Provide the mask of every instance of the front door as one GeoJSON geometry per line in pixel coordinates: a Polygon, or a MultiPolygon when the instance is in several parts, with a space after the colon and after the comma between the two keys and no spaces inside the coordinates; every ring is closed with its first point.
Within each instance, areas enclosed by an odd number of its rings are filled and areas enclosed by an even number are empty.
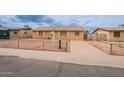
{"type": "Polygon", "coordinates": [[[53,30],[51,33],[51,38],[50,36],[51,40],[53,40],[55,39],[55,32],[53,30]]]}
{"type": "Polygon", "coordinates": [[[53,31],[50,33],[51,37],[51,45],[54,46],[55,32],[53,31]]]}

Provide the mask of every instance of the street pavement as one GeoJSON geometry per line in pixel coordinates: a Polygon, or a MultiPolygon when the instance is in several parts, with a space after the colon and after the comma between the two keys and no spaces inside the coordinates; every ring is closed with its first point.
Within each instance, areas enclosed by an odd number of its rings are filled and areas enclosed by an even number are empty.
{"type": "Polygon", "coordinates": [[[82,65],[71,63],[67,63],[57,62],[49,61],[39,60],[28,58],[21,58],[17,56],[0,56],[0,77],[123,77],[124,75],[124,68],[120,68],[108,67],[100,66],[86,65],[82,65]]]}

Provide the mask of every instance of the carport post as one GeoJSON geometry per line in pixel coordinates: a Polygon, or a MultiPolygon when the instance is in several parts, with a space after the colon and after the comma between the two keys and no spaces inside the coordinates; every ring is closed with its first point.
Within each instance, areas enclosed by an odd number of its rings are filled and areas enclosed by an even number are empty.
{"type": "Polygon", "coordinates": [[[110,43],[110,51],[109,49],[110,52],[110,56],[112,53],[112,43],[110,43]]]}

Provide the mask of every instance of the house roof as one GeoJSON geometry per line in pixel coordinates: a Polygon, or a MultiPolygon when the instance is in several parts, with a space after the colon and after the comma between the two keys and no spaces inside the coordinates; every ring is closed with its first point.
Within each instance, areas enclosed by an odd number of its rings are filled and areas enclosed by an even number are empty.
{"type": "Polygon", "coordinates": [[[110,31],[113,32],[120,31],[118,32],[123,31],[124,33],[124,27],[101,27],[103,28],[100,27],[96,28],[93,32],[93,33],[97,31],[98,30],[102,30],[110,32],[110,31]]]}
{"type": "Polygon", "coordinates": [[[16,31],[25,30],[29,30],[33,28],[21,28],[17,27],[15,28],[9,28],[10,31],[16,31]]]}
{"type": "Polygon", "coordinates": [[[11,31],[16,31],[25,30],[29,30],[33,28],[27,27],[29,28],[23,27],[5,27],[1,25],[0,26],[0,30],[3,31],[8,31],[6,30],[11,31]]]}
{"type": "Polygon", "coordinates": [[[47,30],[52,31],[50,30],[54,30],[54,27],[38,27],[40,28],[31,29],[34,31],[47,30]]]}
{"type": "Polygon", "coordinates": [[[84,31],[86,30],[82,27],[41,27],[39,28],[33,29],[33,31],[45,31],[43,30],[48,31],[64,31],[66,30],[71,31],[75,31],[73,30],[78,31],[84,31]]]}

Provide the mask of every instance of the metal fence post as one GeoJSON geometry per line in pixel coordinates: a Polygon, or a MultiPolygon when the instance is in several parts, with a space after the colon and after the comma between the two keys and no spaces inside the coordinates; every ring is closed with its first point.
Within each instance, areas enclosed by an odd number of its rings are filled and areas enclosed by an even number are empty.
{"type": "Polygon", "coordinates": [[[110,56],[112,53],[112,43],[110,43],[110,56]]]}
{"type": "Polygon", "coordinates": [[[18,49],[19,47],[19,43],[20,43],[18,38],[18,49]]]}
{"type": "Polygon", "coordinates": [[[119,41],[119,48],[121,46],[119,41]]]}
{"type": "Polygon", "coordinates": [[[43,51],[44,49],[44,39],[43,41],[43,51]]]}
{"type": "Polygon", "coordinates": [[[59,42],[59,49],[63,48],[62,47],[61,45],[62,41],[60,39],[59,42]]]}
{"type": "Polygon", "coordinates": [[[66,51],[68,51],[68,42],[66,40],[66,51]]]}

